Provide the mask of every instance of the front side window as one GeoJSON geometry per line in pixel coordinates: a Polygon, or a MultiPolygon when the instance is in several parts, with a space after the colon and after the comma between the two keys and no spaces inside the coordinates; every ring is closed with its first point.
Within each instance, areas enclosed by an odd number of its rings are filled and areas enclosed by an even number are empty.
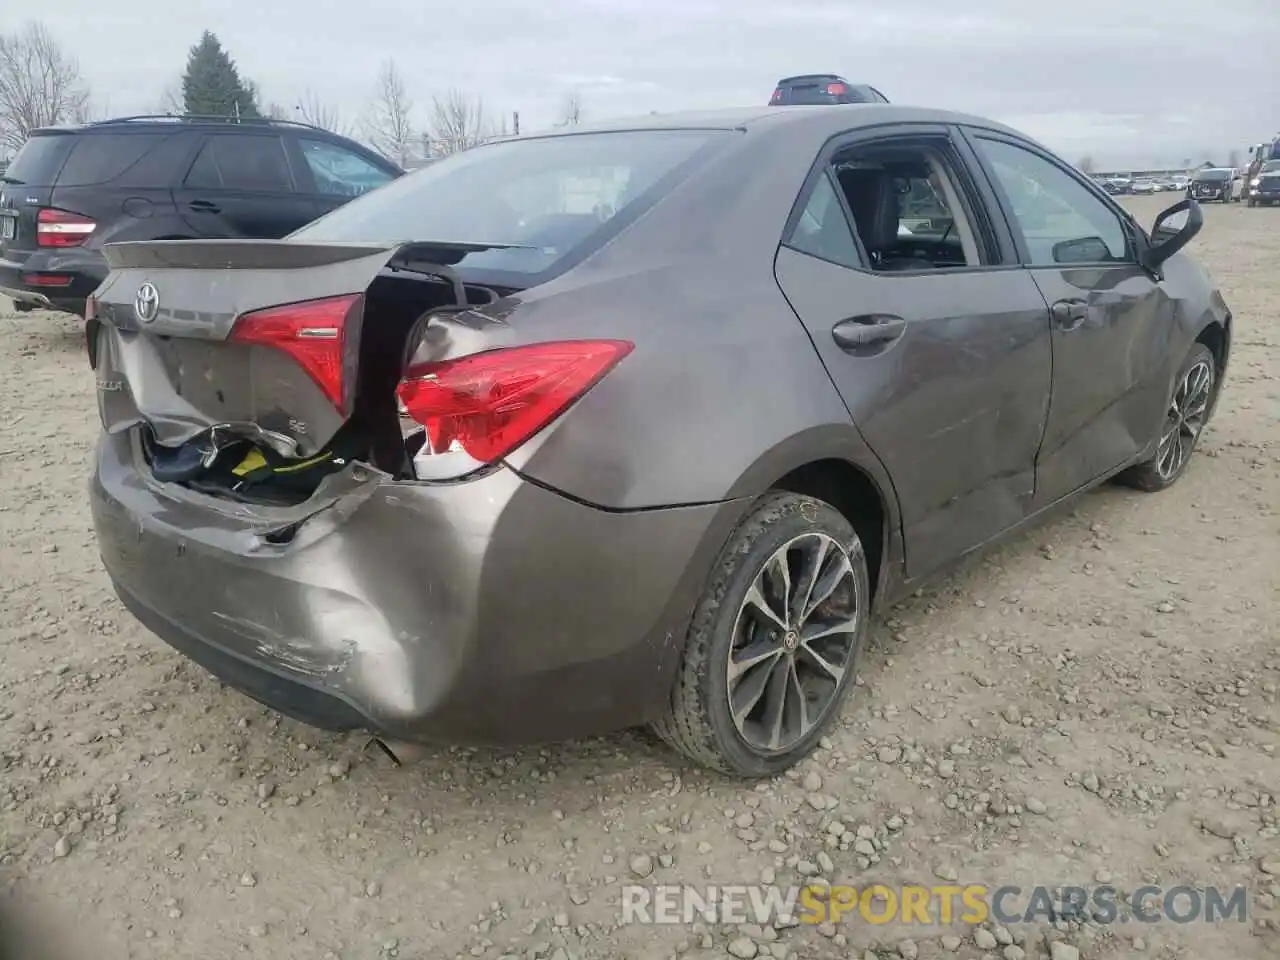
{"type": "Polygon", "coordinates": [[[469,149],[396,180],[341,207],[291,235],[297,240],[369,242],[454,241],[519,245],[512,249],[494,249],[467,254],[460,267],[514,275],[511,281],[524,284],[530,275],[544,275],[571,255],[588,251],[623,212],[637,213],[642,205],[658,201],[703,149],[733,133],[719,130],[643,130],[566,135],[502,141],[469,149]]]}
{"type": "Polygon", "coordinates": [[[1100,199],[1070,174],[1031,150],[1010,143],[977,137],[977,149],[990,166],[1012,209],[1012,214],[1026,242],[1032,265],[1041,266],[1104,262],[1131,262],[1133,258],[1128,234],[1121,219],[1100,199]]]}
{"type": "Polygon", "coordinates": [[[299,143],[302,154],[311,172],[318,193],[329,196],[353,197],[361,195],[390,181],[393,177],[391,173],[353,152],[331,143],[302,137],[299,143]]]}

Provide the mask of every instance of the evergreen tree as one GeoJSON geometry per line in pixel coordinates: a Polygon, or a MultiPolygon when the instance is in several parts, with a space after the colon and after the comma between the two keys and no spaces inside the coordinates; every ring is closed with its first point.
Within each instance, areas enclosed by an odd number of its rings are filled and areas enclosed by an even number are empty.
{"type": "Polygon", "coordinates": [[[182,81],[185,112],[190,115],[199,115],[253,118],[260,116],[253,84],[242,80],[235,64],[213,33],[205,30],[199,43],[190,49],[186,70],[182,81]]]}

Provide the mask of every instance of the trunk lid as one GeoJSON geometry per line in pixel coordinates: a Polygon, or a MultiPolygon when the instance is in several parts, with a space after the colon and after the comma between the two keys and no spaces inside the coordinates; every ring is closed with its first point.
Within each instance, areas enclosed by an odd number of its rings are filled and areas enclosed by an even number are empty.
{"type": "MultiPolygon", "coordinates": [[[[97,292],[87,333],[91,358],[97,372],[102,420],[108,433],[146,422],[160,446],[177,447],[217,426],[252,437],[265,430],[269,444],[283,456],[306,456],[324,448],[350,413],[350,395],[335,403],[312,374],[289,353],[265,344],[236,342],[232,334],[240,318],[271,307],[362,294],[396,252],[398,245],[321,243],[250,240],[162,241],[108,244],[103,249],[112,271],[97,292]]],[[[348,317],[341,346],[343,367],[353,365],[359,340],[359,309],[348,317]]]]}
{"type": "Polygon", "coordinates": [[[86,330],[87,347],[97,378],[100,416],[105,430],[114,435],[145,426],[144,443],[156,479],[194,482],[230,466],[235,477],[265,472],[287,498],[305,494],[325,471],[382,449],[388,464],[405,455],[393,391],[404,363],[408,337],[421,317],[436,310],[465,308],[496,296],[491,289],[466,286],[451,268],[470,253],[519,246],[515,244],[441,241],[374,242],[221,239],[111,243],[102,247],[111,272],[89,301],[86,330]],[[237,466],[226,459],[244,454],[237,466]]]}

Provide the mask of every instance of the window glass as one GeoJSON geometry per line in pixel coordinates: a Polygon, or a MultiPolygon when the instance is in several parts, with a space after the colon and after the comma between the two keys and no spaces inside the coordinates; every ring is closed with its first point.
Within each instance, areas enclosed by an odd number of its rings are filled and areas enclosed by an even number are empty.
{"type": "Polygon", "coordinates": [[[981,266],[982,258],[977,237],[961,198],[960,188],[945,157],[947,147],[905,138],[856,148],[836,157],[835,174],[852,214],[857,233],[874,271],[916,271],[981,266]]]}
{"type": "Polygon", "coordinates": [[[213,141],[207,141],[197,157],[184,182],[187,187],[199,189],[213,189],[222,187],[221,176],[214,156],[213,141]]]}
{"type": "Polygon", "coordinates": [[[1032,151],[1009,143],[979,137],[977,146],[1002,186],[1027,245],[1034,266],[1091,262],[1123,262],[1132,259],[1128,235],[1120,218],[1104,203],[1071,175],[1032,151]]]}
{"type": "Polygon", "coordinates": [[[520,245],[468,254],[459,266],[515,274],[514,282],[525,282],[528,275],[546,273],[573,252],[586,251],[622,211],[638,210],[641,202],[657,202],[659,190],[669,189],[698,152],[716,138],[733,136],[728,131],[649,130],[580,134],[501,141],[468,149],[394,181],[338,208],[291,235],[299,240],[372,242],[452,240],[520,245]]]}
{"type": "Polygon", "coordinates": [[[355,197],[374,189],[393,179],[392,174],[351,151],[331,143],[302,137],[299,142],[302,153],[314,179],[317,192],[332,196],[355,197]]]}
{"type": "Polygon", "coordinates": [[[275,192],[292,192],[292,179],[281,139],[277,136],[259,135],[220,134],[209,137],[185,181],[188,187],[275,192]]]}
{"type": "Polygon", "coordinates": [[[167,134],[118,133],[114,134],[95,133],[80,136],[58,179],[58,186],[88,186],[108,183],[117,179],[166,138],[167,134]]]}
{"type": "Polygon", "coordinates": [[[59,171],[76,139],[72,134],[39,134],[31,137],[21,146],[5,172],[8,181],[17,184],[37,186],[49,186],[55,183],[59,171]]]}
{"type": "Polygon", "coordinates": [[[825,173],[814,186],[807,203],[787,241],[788,245],[804,253],[848,266],[859,266],[860,258],[852,230],[829,173],[825,173]]]}

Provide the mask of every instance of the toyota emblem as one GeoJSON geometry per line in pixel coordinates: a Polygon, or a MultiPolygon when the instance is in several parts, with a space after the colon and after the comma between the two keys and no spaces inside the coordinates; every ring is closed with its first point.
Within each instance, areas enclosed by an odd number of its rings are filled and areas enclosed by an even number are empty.
{"type": "Polygon", "coordinates": [[[156,287],[149,281],[141,284],[135,297],[134,308],[138,320],[143,323],[150,323],[156,318],[159,306],[159,295],[156,287]]]}

